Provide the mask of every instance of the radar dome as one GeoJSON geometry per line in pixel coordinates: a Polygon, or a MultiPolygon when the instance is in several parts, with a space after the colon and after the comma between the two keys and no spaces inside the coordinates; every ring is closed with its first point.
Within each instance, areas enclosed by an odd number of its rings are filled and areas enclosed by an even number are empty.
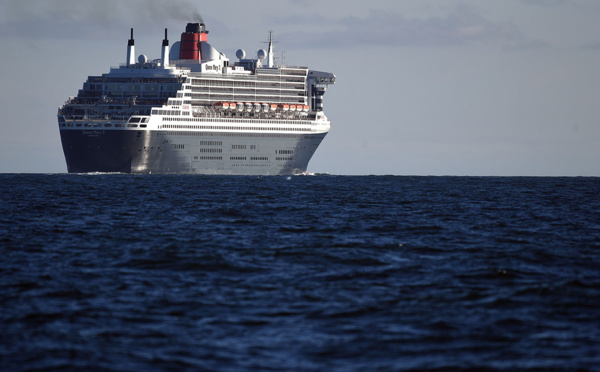
{"type": "Polygon", "coordinates": [[[145,64],[148,60],[147,56],[142,54],[138,58],[138,62],[141,64],[145,64]]]}
{"type": "Polygon", "coordinates": [[[265,50],[264,49],[260,49],[259,51],[258,49],[257,56],[259,60],[261,60],[265,59],[265,58],[267,54],[265,50]]]}
{"type": "Polygon", "coordinates": [[[236,57],[239,59],[244,59],[246,55],[246,52],[242,49],[238,49],[236,53],[236,57]]]}

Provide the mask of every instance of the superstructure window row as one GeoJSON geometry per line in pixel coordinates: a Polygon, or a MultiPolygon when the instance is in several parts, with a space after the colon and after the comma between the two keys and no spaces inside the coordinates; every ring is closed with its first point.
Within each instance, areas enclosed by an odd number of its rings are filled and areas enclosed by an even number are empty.
{"type": "Polygon", "coordinates": [[[194,88],[190,91],[193,93],[200,94],[264,94],[278,95],[282,94],[293,95],[297,94],[299,91],[306,92],[305,86],[294,86],[292,87],[282,88],[264,87],[233,89],[235,90],[224,88],[214,88],[206,89],[194,88]]]}
{"type": "Polygon", "coordinates": [[[298,139],[310,139],[312,135],[306,134],[280,133],[243,133],[235,132],[237,133],[227,132],[194,132],[190,131],[186,132],[181,131],[177,132],[170,132],[160,132],[156,135],[181,136],[191,136],[214,137],[222,137],[245,138],[275,138],[298,139]]]}
{"type": "Polygon", "coordinates": [[[306,98],[306,91],[294,91],[292,92],[274,92],[270,93],[256,92],[247,93],[233,92],[221,93],[217,92],[195,93],[185,93],[184,97],[189,97],[194,100],[217,101],[229,100],[234,101],[254,101],[258,100],[262,101],[267,100],[271,100],[275,102],[286,102],[290,100],[295,103],[298,97],[306,98]]]}
{"type": "Polygon", "coordinates": [[[223,160],[223,157],[221,156],[194,156],[194,160],[223,160]]]}
{"type": "Polygon", "coordinates": [[[162,121],[190,122],[203,122],[226,123],[231,123],[260,124],[289,125],[314,125],[314,123],[310,121],[306,120],[284,120],[258,119],[231,119],[223,118],[225,119],[203,118],[189,118],[163,117],[162,121]]]}
{"type": "Polygon", "coordinates": [[[196,125],[163,125],[163,129],[186,129],[209,130],[234,130],[239,131],[243,130],[262,131],[307,131],[310,129],[302,128],[293,128],[271,127],[244,127],[222,126],[196,125]]]}
{"type": "Polygon", "coordinates": [[[194,79],[190,82],[188,82],[191,86],[200,87],[232,87],[236,88],[249,87],[253,87],[259,84],[270,83],[279,83],[283,84],[294,83],[299,83],[306,84],[306,76],[277,75],[269,76],[261,75],[258,78],[255,76],[248,78],[239,77],[229,80],[225,78],[207,79],[194,79]]]}
{"type": "Polygon", "coordinates": [[[181,115],[181,111],[175,110],[159,110],[155,109],[151,111],[153,115],[160,115],[177,116],[181,115]]]}
{"type": "Polygon", "coordinates": [[[223,151],[222,149],[218,148],[200,148],[199,151],[201,153],[222,153],[223,151]]]}

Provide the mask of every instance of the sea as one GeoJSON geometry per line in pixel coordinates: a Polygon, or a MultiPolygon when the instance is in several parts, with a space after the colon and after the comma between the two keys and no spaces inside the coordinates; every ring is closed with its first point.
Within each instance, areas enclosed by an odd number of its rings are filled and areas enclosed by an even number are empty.
{"type": "Polygon", "coordinates": [[[0,183],[0,371],[600,371],[600,178],[572,177],[442,177],[313,175],[309,176],[201,176],[98,174],[1,174],[0,183]]]}

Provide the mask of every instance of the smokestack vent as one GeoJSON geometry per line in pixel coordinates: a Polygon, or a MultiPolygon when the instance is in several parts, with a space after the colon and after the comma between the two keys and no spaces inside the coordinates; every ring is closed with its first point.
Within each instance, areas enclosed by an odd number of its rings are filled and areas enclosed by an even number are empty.
{"type": "Polygon", "coordinates": [[[188,23],[186,27],[186,33],[200,33],[200,24],[198,23],[188,23]]]}
{"type": "Polygon", "coordinates": [[[135,58],[134,53],[135,55],[135,49],[133,35],[133,28],[131,28],[131,36],[129,40],[128,39],[127,54],[126,65],[128,66],[135,65],[135,58]]]}
{"type": "Polygon", "coordinates": [[[162,46],[168,46],[169,44],[167,33],[167,28],[165,28],[165,37],[163,41],[162,46]]]}
{"type": "Polygon", "coordinates": [[[134,44],[133,32],[133,28],[131,28],[130,31],[131,35],[129,40],[128,42],[128,46],[133,46],[134,44]]]}

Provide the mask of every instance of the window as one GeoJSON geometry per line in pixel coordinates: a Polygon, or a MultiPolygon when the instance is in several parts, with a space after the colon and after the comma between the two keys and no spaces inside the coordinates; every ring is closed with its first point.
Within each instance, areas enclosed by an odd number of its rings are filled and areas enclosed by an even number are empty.
{"type": "MultiPolygon", "coordinates": [[[[222,157],[220,156],[200,156],[199,159],[202,160],[222,160],[222,157]]],[[[195,159],[197,158],[196,156],[195,159]]]]}
{"type": "Polygon", "coordinates": [[[214,148],[200,148],[199,151],[201,153],[222,153],[222,149],[214,148]]]}

